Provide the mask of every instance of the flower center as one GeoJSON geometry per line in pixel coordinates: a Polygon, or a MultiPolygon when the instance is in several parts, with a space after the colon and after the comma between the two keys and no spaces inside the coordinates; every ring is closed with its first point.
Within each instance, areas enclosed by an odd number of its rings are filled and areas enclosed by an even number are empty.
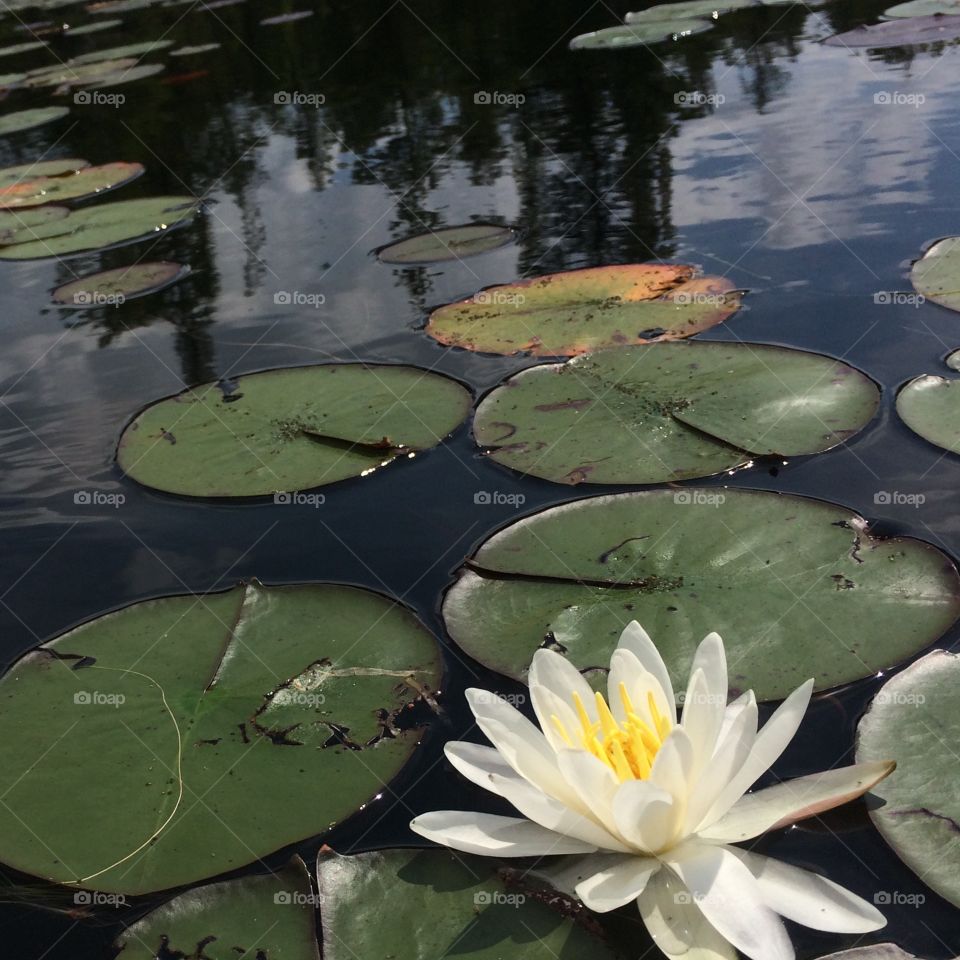
{"type": "Polygon", "coordinates": [[[579,695],[573,692],[572,697],[581,728],[570,732],[556,715],[550,717],[559,734],[571,748],[577,743],[607,765],[621,782],[632,779],[647,779],[655,757],[671,728],[671,721],[658,711],[652,690],[647,696],[647,720],[641,718],[629,697],[625,684],[620,683],[619,692],[625,718],[621,722],[615,718],[601,693],[595,693],[598,723],[591,720],[579,695]]]}

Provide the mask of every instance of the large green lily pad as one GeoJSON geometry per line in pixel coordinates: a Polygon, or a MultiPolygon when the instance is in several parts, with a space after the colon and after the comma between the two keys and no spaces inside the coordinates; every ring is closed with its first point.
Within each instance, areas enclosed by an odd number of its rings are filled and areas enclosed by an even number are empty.
{"type": "Polygon", "coordinates": [[[475,438],[493,460],[520,471],[561,483],[651,483],[707,476],[742,466],[758,455],[792,456],[822,452],[848,439],[873,418],[881,392],[868,377],[846,364],[821,355],[780,347],[740,343],[688,342],[628,347],[583,355],[561,364],[534,366],[514,375],[480,402],[473,425],[475,438]]]}
{"type": "Polygon", "coordinates": [[[26,131],[61,119],[69,114],[69,108],[58,106],[31,109],[0,115],[0,136],[26,131]]]}
{"type": "Polygon", "coordinates": [[[854,48],[859,47],[874,49],[955,41],[960,35],[960,15],[937,15],[919,16],[893,20],[872,25],[864,25],[826,39],[824,45],[854,48]]]}
{"type": "Polygon", "coordinates": [[[107,203],[73,211],[66,217],[44,225],[19,231],[0,248],[0,260],[21,260],[70,255],[129,243],[167,231],[188,222],[199,212],[199,200],[185,196],[167,196],[107,203]]]}
{"type": "Polygon", "coordinates": [[[934,375],[923,375],[910,381],[900,390],[896,400],[897,413],[910,429],[933,444],[954,453],[960,453],[960,380],[950,380],[934,375]]]}
{"type": "Polygon", "coordinates": [[[76,308],[92,308],[114,305],[159,291],[185,277],[190,271],[189,267],[170,261],[141,261],[126,266],[83,276],[54,289],[51,294],[51,301],[60,306],[76,308]]]}
{"type": "Polygon", "coordinates": [[[284,869],[274,874],[249,876],[188,890],[157,908],[129,927],[116,939],[115,947],[123,951],[123,960],[149,960],[200,957],[211,960],[319,960],[317,940],[316,903],[307,869],[303,861],[296,856],[284,869]]]}
{"type": "Polygon", "coordinates": [[[960,237],[947,237],[931,245],[921,258],[914,262],[911,271],[911,281],[915,290],[928,300],[954,310],[960,310],[960,237]]]}
{"type": "Polygon", "coordinates": [[[32,228],[57,220],[61,220],[69,215],[71,211],[66,207],[49,205],[16,211],[10,211],[0,210],[0,245],[10,242],[12,238],[18,235],[22,236],[32,228]]]}
{"type": "Polygon", "coordinates": [[[592,268],[542,276],[484,289],[468,299],[443,306],[431,313],[425,332],[443,344],[481,352],[507,354],[526,352],[539,356],[569,356],[605,347],[685,338],[721,323],[740,308],[740,295],[729,281],[720,277],[696,277],[690,265],[647,263],[592,268]]]}
{"type": "Polygon", "coordinates": [[[516,870],[502,870],[490,859],[438,850],[393,850],[346,857],[321,853],[317,866],[319,888],[322,898],[323,960],[437,960],[442,957],[469,960],[612,960],[620,955],[572,918],[570,909],[564,917],[562,898],[552,894],[539,899],[504,879],[516,875],[516,870]]]}
{"type": "Polygon", "coordinates": [[[143,174],[144,168],[142,164],[134,162],[116,162],[97,166],[87,166],[80,169],[52,176],[29,175],[10,184],[0,183],[0,208],[10,209],[36,206],[48,203],[86,198],[125,185],[143,174]]]}
{"type": "Polygon", "coordinates": [[[451,637],[470,655],[512,678],[523,679],[534,652],[546,644],[562,652],[581,670],[604,668],[626,622],[640,621],[657,643],[676,682],[685,681],[695,647],[706,633],[717,630],[726,642],[734,689],[754,689],[761,700],[779,700],[811,676],[820,690],[865,677],[904,660],[938,639],[960,615],[960,578],[950,559],[928,543],[908,538],[881,539],[871,536],[863,519],[842,506],[799,497],[739,489],[684,487],[597,497],[555,507],[513,523],[482,544],[445,597],[442,614],[451,637]]]}
{"type": "Polygon", "coordinates": [[[435,446],[464,420],[471,406],[471,396],[463,386],[443,376],[413,367],[393,365],[322,364],[241,375],[233,381],[205,384],[148,406],[123,430],[116,459],[125,473],[143,484],[166,492],[203,497],[243,497],[301,490],[368,474],[392,461],[435,446]]]}
{"type": "Polygon", "coordinates": [[[574,37],[569,43],[569,50],[599,50],[622,49],[659,43],[670,40],[676,41],[686,37],[707,31],[714,26],[713,20],[687,17],[679,17],[675,19],[632,22],[587,33],[574,37]]]}
{"type": "Polygon", "coordinates": [[[956,746],[960,737],[960,710],[956,707],[960,684],[960,656],[937,649],[885,682],[858,726],[857,761],[867,761],[883,757],[897,760],[897,770],[872,790],[885,804],[871,809],[871,817],[882,835],[905,863],[930,887],[956,906],[960,906],[960,873],[956,870],[960,855],[960,765],[957,761],[956,746]]]}
{"type": "Polygon", "coordinates": [[[494,224],[468,224],[442,228],[398,241],[379,248],[374,252],[382,262],[394,264],[424,264],[457,260],[487,252],[513,242],[516,234],[511,228],[494,224]]]}
{"type": "Polygon", "coordinates": [[[417,729],[402,730],[408,705],[440,683],[438,644],[413,615],[398,604],[370,591],[330,584],[266,588],[256,582],[214,595],[171,597],[139,603],[82,625],[19,659],[0,681],[0,860],[26,873],[87,888],[132,895],[189,883],[244,865],[284,846],[327,831],[381,791],[411,756],[421,736],[417,729]]]}

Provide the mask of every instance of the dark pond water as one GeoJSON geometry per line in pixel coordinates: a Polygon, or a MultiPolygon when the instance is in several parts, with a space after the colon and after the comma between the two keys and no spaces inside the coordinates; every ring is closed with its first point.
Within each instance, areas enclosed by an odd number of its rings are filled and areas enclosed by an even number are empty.
{"type": "MultiPolygon", "coordinates": [[[[477,456],[465,425],[442,447],[363,479],[327,488],[323,507],[191,503],[156,495],[124,479],[111,461],[119,429],[139,406],[188,384],[249,370],[335,358],[417,363],[462,379],[479,395],[528,362],[443,350],[419,331],[427,307],[517,276],[592,265],[664,258],[693,262],[750,290],[746,309],[707,337],[797,345],[839,356],[869,372],[884,388],[883,412],[848,446],[825,455],[743,472],[725,482],[837,500],[876,520],[880,530],[909,532],[960,556],[959,463],[908,432],[892,413],[893,392],[912,375],[947,372],[941,358],[960,343],[960,318],[937,306],[874,302],[877,291],[909,290],[907,264],[928,240],[960,232],[960,110],[956,96],[960,48],[869,54],[819,46],[818,38],[876,19],[886,0],[761,9],[724,17],[717,28],[680,45],[607,54],[566,51],[571,35],[614,24],[630,4],[336,0],[313,3],[314,17],[283,26],[259,27],[259,19],[294,8],[252,0],[208,13],[189,4],[130,12],[118,30],[57,43],[59,55],[161,36],[183,43],[220,42],[221,48],[168,66],[166,75],[124,87],[124,105],[75,107],[69,120],[0,141],[1,165],[62,156],[143,162],[147,175],[123,190],[123,198],[189,191],[209,199],[207,214],[157,241],[149,256],[191,263],[191,278],[147,299],[76,314],[48,307],[48,288],[89,270],[129,263],[130,248],[71,261],[0,264],[0,530],[0,626],[5,660],[102,611],[161,594],[214,590],[254,575],[269,583],[336,579],[400,597],[443,637],[438,603],[458,564],[489,533],[520,514],[589,493],[520,477],[477,456]],[[474,218],[509,223],[521,232],[517,245],[449,266],[390,268],[368,255],[371,248],[415,231],[474,218]],[[522,509],[474,502],[481,490],[523,495],[522,509]],[[280,92],[324,95],[323,107],[276,105],[280,92]],[[674,101],[684,90],[724,96],[717,106],[689,107],[674,101]],[[77,504],[83,490],[124,495],[120,507],[77,504]],[[475,103],[479,91],[523,95],[521,106],[475,103]],[[924,495],[922,506],[875,503],[882,491],[924,495]],[[924,95],[922,105],[874,103],[880,92],[924,95]],[[325,299],[320,307],[280,303],[284,292],[325,299]]],[[[945,958],[960,953],[958,914],[899,864],[857,804],[815,829],[797,829],[764,840],[762,849],[820,869],[869,898],[878,890],[925,895],[924,904],[886,907],[891,925],[866,941],[889,939],[922,956],[945,958]]],[[[456,804],[494,809],[439,762],[441,742],[469,726],[459,693],[466,684],[512,688],[451,652],[447,659],[449,719],[393,790],[329,838],[340,851],[408,842],[410,812],[456,804]]],[[[107,909],[91,921],[25,906],[19,901],[0,907],[3,955],[20,960],[91,960],[105,956],[120,918],[107,909]]],[[[856,720],[880,681],[867,681],[816,702],[798,740],[775,769],[780,777],[812,772],[851,755],[856,720]]],[[[816,956],[856,941],[792,928],[800,955],[816,956]]],[[[3,44],[23,39],[15,24],[44,16],[29,10],[2,18],[3,44]]],[[[5,107],[44,105],[48,98],[14,92],[5,107]]],[[[35,53],[8,58],[10,71],[37,65],[35,53]]]]}

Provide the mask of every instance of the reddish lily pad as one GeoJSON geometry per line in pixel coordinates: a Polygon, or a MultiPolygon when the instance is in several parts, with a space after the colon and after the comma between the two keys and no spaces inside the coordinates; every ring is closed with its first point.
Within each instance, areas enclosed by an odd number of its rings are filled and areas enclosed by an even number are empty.
{"type": "Polygon", "coordinates": [[[824,41],[827,46],[862,47],[874,49],[952,41],[960,37],[960,15],[936,15],[897,19],[868,26],[864,25],[831,37],[824,41]]]}
{"type": "Polygon", "coordinates": [[[90,166],[53,176],[36,176],[4,185],[0,170],[0,208],[8,209],[30,207],[61,201],[81,199],[111,190],[130,182],[143,174],[144,168],[142,164],[133,162],[118,162],[94,167],[90,166]]]}
{"type": "Polygon", "coordinates": [[[168,261],[140,262],[123,267],[86,275],[53,290],[51,294],[51,301],[57,305],[79,308],[89,308],[107,305],[119,305],[125,301],[157,292],[185,277],[191,271],[188,266],[168,261]]]}
{"type": "Polygon", "coordinates": [[[475,351],[507,355],[524,352],[539,356],[570,356],[601,348],[685,338],[723,322],[740,308],[740,295],[729,280],[714,276],[695,277],[694,267],[678,264],[642,263],[584,269],[536,277],[483,290],[468,299],[441,307],[431,313],[425,332],[443,344],[475,351]]]}

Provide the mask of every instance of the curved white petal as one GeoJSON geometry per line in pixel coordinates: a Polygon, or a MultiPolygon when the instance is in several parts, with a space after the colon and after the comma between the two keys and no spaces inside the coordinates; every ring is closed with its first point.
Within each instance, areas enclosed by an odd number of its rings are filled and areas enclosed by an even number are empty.
{"type": "Polygon", "coordinates": [[[652,695],[657,709],[661,716],[671,717],[675,708],[655,675],[646,670],[636,656],[630,650],[619,648],[611,655],[610,669],[608,676],[608,701],[611,711],[618,722],[622,723],[626,717],[620,687],[622,683],[638,715],[651,726],[654,726],[648,704],[648,696],[652,695]]]}
{"type": "Polygon", "coordinates": [[[726,704],[725,694],[721,696],[712,691],[703,670],[699,667],[692,675],[685,694],[682,711],[681,725],[689,736],[693,750],[693,762],[691,776],[696,778],[711,760],[723,722],[726,704]]]}
{"type": "Polygon", "coordinates": [[[463,811],[436,811],[418,816],[411,821],[410,828],[419,835],[434,842],[464,852],[490,856],[517,857],[594,852],[596,846],[555,833],[527,820],[463,811]]]}
{"type": "Polygon", "coordinates": [[[703,819],[701,828],[708,826],[723,816],[763,773],[775,762],[792,739],[804,716],[813,687],[813,680],[808,680],[787,697],[757,734],[748,758],[719,795],[703,819]]]}
{"type": "Polygon", "coordinates": [[[632,652],[647,671],[653,675],[664,692],[668,705],[671,722],[676,723],[676,714],[674,690],[667,668],[657,648],[649,636],[636,621],[632,621],[624,628],[619,640],[618,649],[626,649],[632,652]]]}
{"type": "Polygon", "coordinates": [[[579,801],[611,832],[616,834],[617,830],[613,810],[613,801],[619,786],[619,781],[610,769],[599,759],[583,750],[564,750],[557,754],[558,765],[563,775],[577,793],[579,801]]]}
{"type": "Polygon", "coordinates": [[[690,781],[694,758],[693,747],[688,734],[683,728],[678,726],[672,729],[657,752],[647,782],[669,793],[677,802],[685,807],[690,789],[690,781]]]}
{"type": "Polygon", "coordinates": [[[691,676],[699,670],[703,671],[710,693],[721,698],[725,707],[728,693],[728,679],[727,664],[724,647],[720,635],[715,632],[711,632],[702,640],[695,653],[690,670],[691,676]]]}
{"type": "Polygon", "coordinates": [[[764,902],[777,913],[793,921],[817,930],[841,933],[865,933],[882,928],[886,923],[885,918],[874,906],[841,886],[819,875],[776,860],[731,848],[731,852],[743,863],[758,882],[764,902]]]}
{"type": "Polygon", "coordinates": [[[698,834],[703,838],[728,843],[746,841],[772,829],[778,829],[835,807],[863,795],[895,768],[895,763],[882,761],[847,766],[788,781],[745,795],[718,821],[698,834]]]}
{"type": "Polygon", "coordinates": [[[491,775],[489,779],[493,790],[514,806],[523,816],[547,829],[588,843],[599,849],[621,852],[629,852],[630,848],[593,819],[581,815],[545,794],[527,781],[512,775],[508,777],[491,775]]]}
{"type": "Polygon", "coordinates": [[[766,903],[759,883],[750,871],[728,848],[705,843],[687,842],[663,857],[664,862],[676,873],[690,892],[694,901],[711,925],[736,948],[754,960],[793,960],[794,952],[789,938],[777,913],[766,903]]]}
{"type": "Polygon", "coordinates": [[[544,880],[556,890],[572,898],[577,898],[576,888],[579,883],[596,874],[628,861],[632,862],[636,860],[636,854],[622,854],[598,852],[591,854],[568,856],[555,860],[542,862],[527,871],[527,875],[544,880]]]}
{"type": "Polygon", "coordinates": [[[598,718],[594,692],[578,669],[568,660],[557,652],[549,650],[538,650],[534,654],[528,676],[528,683],[534,708],[542,731],[556,751],[567,747],[553,725],[551,717],[555,714],[562,721],[571,736],[581,727],[574,708],[574,694],[578,694],[592,722],[597,722],[598,718]]]}
{"type": "Polygon", "coordinates": [[[670,870],[662,869],[652,876],[637,902],[640,914],[654,943],[671,960],[738,960],[736,952],[731,944],[713,927],[695,904],[690,893],[670,870]]]}
{"type": "MultiPolygon", "coordinates": [[[[728,704],[726,708],[715,748],[715,753],[720,751],[724,744],[734,722],[743,710],[748,708],[751,704],[756,708],[756,699],[754,693],[750,689],[728,704]]],[[[755,719],[752,731],[753,736],[757,731],[757,723],[755,719]]]]}
{"type": "Polygon", "coordinates": [[[621,784],[613,800],[613,814],[620,834],[638,849],[652,853],[657,852],[671,842],[676,833],[677,825],[677,807],[671,795],[648,781],[632,780],[621,784]]]}
{"type": "Polygon", "coordinates": [[[513,769],[495,748],[464,741],[450,741],[443,747],[446,757],[458,772],[471,782],[488,790],[492,790],[490,775],[495,774],[502,776],[518,776],[513,769]]]}
{"type": "Polygon", "coordinates": [[[616,909],[637,898],[643,891],[652,875],[662,868],[658,859],[633,856],[615,865],[611,865],[580,882],[576,887],[576,893],[587,908],[601,913],[616,909]]]}

